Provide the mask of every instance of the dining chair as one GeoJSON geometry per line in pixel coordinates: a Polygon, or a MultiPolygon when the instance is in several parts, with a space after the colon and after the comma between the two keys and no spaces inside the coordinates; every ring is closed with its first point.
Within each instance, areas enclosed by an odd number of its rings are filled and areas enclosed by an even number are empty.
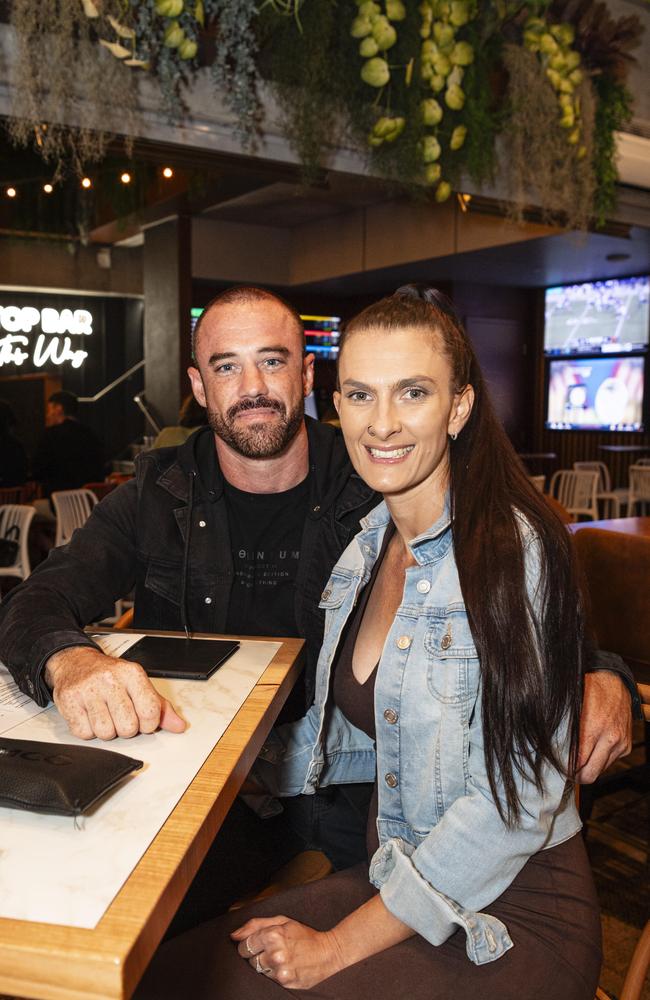
{"type": "Polygon", "coordinates": [[[528,477],[530,481],[540,493],[543,493],[544,491],[546,479],[545,475],[530,475],[528,477]]]}
{"type": "Polygon", "coordinates": [[[599,516],[597,502],[597,492],[599,475],[597,471],[592,471],[569,469],[563,469],[554,473],[551,479],[549,490],[550,496],[557,500],[569,513],[577,517],[583,515],[593,520],[597,520],[599,516]]]}
{"type": "Polygon", "coordinates": [[[598,501],[603,501],[606,506],[604,510],[605,516],[617,518],[621,516],[621,506],[629,505],[629,488],[612,488],[609,467],[602,461],[578,461],[573,463],[573,469],[581,471],[596,471],[599,477],[596,497],[598,501]]]}
{"type": "Polygon", "coordinates": [[[16,577],[20,579],[25,579],[30,575],[31,569],[28,548],[28,538],[30,525],[36,509],[27,505],[9,504],[0,506],[0,537],[14,539],[18,544],[18,549],[14,562],[7,566],[0,567],[0,576],[16,577]]]}
{"type": "Polygon", "coordinates": [[[65,544],[69,541],[75,529],[82,526],[89,516],[93,508],[98,501],[95,495],[91,490],[83,489],[56,491],[52,493],[51,498],[57,520],[54,547],[65,544]]]}
{"type": "Polygon", "coordinates": [[[639,503],[643,504],[650,503],[650,465],[643,465],[637,463],[629,467],[629,474],[630,478],[628,508],[628,516],[633,516],[635,506],[639,503]]]}

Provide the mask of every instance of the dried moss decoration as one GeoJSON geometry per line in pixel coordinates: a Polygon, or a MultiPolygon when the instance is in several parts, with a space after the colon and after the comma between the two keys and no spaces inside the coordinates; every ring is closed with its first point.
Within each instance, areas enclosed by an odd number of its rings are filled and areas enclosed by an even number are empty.
{"type": "Polygon", "coordinates": [[[134,134],[136,81],[131,71],[109,53],[97,45],[95,32],[81,4],[63,0],[59,2],[37,3],[32,0],[13,0],[11,7],[11,25],[17,37],[12,79],[12,117],[6,122],[10,138],[18,146],[35,145],[45,160],[53,164],[57,175],[71,169],[81,174],[84,164],[102,159],[113,133],[134,134]],[[77,123],[73,127],[59,123],[63,120],[77,123]]]}
{"type": "Polygon", "coordinates": [[[502,165],[507,177],[508,201],[507,210],[511,217],[521,220],[526,208],[534,204],[541,207],[544,220],[560,224],[572,229],[587,229],[592,213],[595,184],[593,165],[594,112],[595,108],[592,85],[585,77],[577,88],[581,111],[581,143],[586,152],[579,158],[574,147],[568,145],[566,130],[560,125],[556,95],[534,53],[515,45],[505,45],[501,56],[509,76],[508,90],[509,120],[503,135],[502,165]]]}

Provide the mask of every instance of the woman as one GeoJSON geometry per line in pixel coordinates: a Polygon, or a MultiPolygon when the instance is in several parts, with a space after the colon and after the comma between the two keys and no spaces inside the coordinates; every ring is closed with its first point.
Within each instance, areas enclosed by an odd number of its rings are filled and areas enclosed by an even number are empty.
{"type": "Polygon", "coordinates": [[[336,404],[350,457],[358,473],[385,497],[338,563],[321,598],[328,615],[313,707],[303,720],[280,729],[256,766],[256,778],[278,796],[309,792],[314,786],[377,779],[368,830],[370,871],[363,865],[267,900],[170,942],[153,971],[144,995],[171,996],[181,970],[185,996],[272,999],[285,987],[309,998],[444,998],[593,1000],[600,962],[598,912],[570,782],[576,751],[582,658],[582,619],[568,537],[529,482],[492,410],[474,352],[450,304],[436,291],[408,286],[364,311],[349,324],[341,344],[336,404]],[[229,929],[238,953],[226,941],[229,929]]]}

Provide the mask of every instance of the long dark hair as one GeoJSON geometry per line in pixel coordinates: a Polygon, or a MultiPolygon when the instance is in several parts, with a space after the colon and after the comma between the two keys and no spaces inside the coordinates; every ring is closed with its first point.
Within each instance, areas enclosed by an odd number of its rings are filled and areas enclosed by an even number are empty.
{"type": "Polygon", "coordinates": [[[570,749],[568,775],[574,771],[578,744],[582,670],[585,654],[583,617],[576,566],[569,534],[531,483],[492,406],[475,352],[450,301],[440,292],[425,286],[407,285],[363,311],[347,324],[339,346],[357,331],[414,328],[438,335],[452,371],[453,392],[459,392],[470,383],[476,393],[470,417],[456,440],[450,442],[450,485],[453,541],[457,568],[470,626],[479,656],[483,690],[482,711],[485,760],[490,787],[501,818],[511,826],[519,819],[521,804],[517,789],[517,777],[532,777],[540,793],[545,762],[561,771],[566,769],[556,742],[556,730],[566,725],[570,749]],[[539,581],[526,581],[522,516],[530,527],[539,553],[539,581]],[[537,587],[534,611],[528,594],[537,587]]]}

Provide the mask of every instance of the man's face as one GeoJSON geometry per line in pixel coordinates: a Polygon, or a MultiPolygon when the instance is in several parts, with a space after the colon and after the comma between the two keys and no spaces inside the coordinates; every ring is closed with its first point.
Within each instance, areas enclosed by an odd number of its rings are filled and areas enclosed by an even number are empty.
{"type": "Polygon", "coordinates": [[[46,405],[45,422],[47,427],[55,426],[63,422],[65,418],[65,415],[61,404],[48,401],[46,405]]]}
{"type": "Polygon", "coordinates": [[[304,356],[302,336],[292,316],[280,303],[271,299],[215,306],[202,322],[196,348],[197,366],[187,369],[197,402],[207,408],[209,422],[215,434],[234,451],[248,458],[268,458],[281,453],[294,438],[302,423],[304,411],[304,398],[311,390],[313,382],[313,355],[304,356]]]}

